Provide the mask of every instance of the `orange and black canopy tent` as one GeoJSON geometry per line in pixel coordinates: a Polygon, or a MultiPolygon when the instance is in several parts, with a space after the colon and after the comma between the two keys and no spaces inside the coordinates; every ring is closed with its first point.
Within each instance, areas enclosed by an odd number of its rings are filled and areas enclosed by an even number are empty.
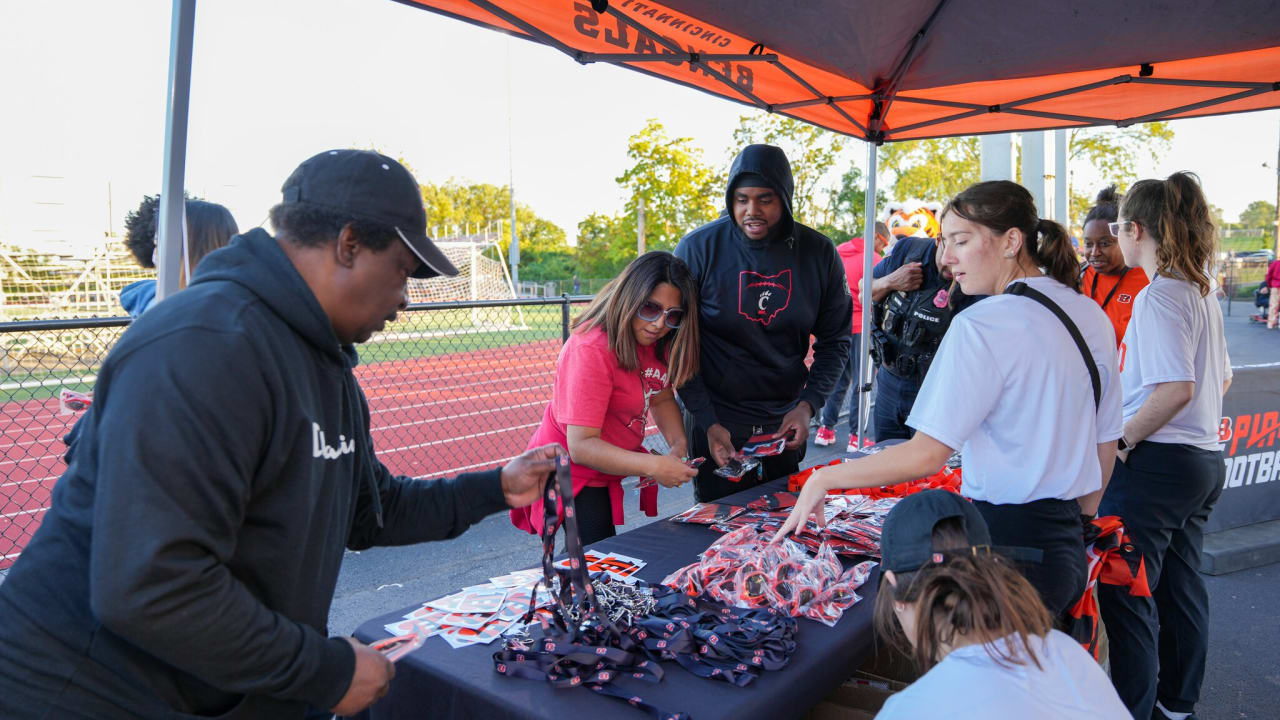
{"type": "Polygon", "coordinates": [[[1126,126],[1137,123],[1280,107],[1280,3],[1273,0],[1125,2],[1107,1],[885,0],[665,0],[397,0],[554,47],[581,63],[610,62],[872,142],[1096,125],[1126,126]]]}

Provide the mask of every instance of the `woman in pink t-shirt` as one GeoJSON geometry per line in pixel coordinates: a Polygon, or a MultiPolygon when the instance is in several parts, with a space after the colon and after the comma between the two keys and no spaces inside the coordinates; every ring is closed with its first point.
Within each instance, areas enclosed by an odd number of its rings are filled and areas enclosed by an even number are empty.
{"type": "MultiPolygon", "coordinates": [[[[682,419],[673,391],[696,373],[699,364],[696,287],[687,265],[669,252],[649,252],[630,263],[619,276],[607,284],[572,325],[573,332],[559,354],[552,398],[530,443],[530,448],[557,442],[569,450],[579,533],[584,544],[615,535],[614,526],[623,523],[621,479],[628,476],[652,477],[665,488],[683,485],[697,474],[683,462],[688,448],[682,419]],[[642,445],[649,414],[671,448],[666,455],[650,455],[642,445]]],[[[543,504],[540,500],[529,507],[510,511],[514,526],[538,534],[543,526],[543,504]]]]}

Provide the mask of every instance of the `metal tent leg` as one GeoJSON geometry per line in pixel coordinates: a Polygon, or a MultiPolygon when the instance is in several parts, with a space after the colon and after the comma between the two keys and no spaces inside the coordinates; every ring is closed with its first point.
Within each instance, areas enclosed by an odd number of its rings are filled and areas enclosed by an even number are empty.
{"type": "Polygon", "coordinates": [[[170,56],[162,187],[157,222],[157,299],[162,300],[178,289],[180,272],[185,256],[184,183],[194,26],[195,0],[173,0],[170,56]]]}
{"type": "Polygon", "coordinates": [[[877,166],[877,144],[867,141],[867,188],[864,206],[865,225],[864,232],[863,278],[861,293],[862,311],[859,355],[860,359],[859,374],[857,380],[857,433],[859,444],[865,436],[869,423],[869,394],[872,368],[869,339],[872,313],[871,282],[873,267],[873,252],[875,244],[875,229],[877,166]]]}

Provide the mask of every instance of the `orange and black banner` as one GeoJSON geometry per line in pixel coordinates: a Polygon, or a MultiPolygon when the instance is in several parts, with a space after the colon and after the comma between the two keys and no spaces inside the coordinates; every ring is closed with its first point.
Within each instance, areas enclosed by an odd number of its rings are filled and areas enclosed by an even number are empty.
{"type": "Polygon", "coordinates": [[[1236,370],[1232,384],[1225,398],[1219,437],[1224,444],[1226,478],[1222,495],[1208,522],[1206,530],[1212,532],[1280,518],[1280,364],[1269,367],[1255,367],[1236,370]]]}

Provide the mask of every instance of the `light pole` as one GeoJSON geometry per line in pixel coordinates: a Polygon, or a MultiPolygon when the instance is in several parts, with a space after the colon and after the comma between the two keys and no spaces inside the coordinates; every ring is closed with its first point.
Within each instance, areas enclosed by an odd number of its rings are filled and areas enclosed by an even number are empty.
{"type": "Polygon", "coordinates": [[[1280,259],[1280,142],[1278,142],[1277,149],[1277,160],[1274,166],[1267,162],[1262,162],[1262,167],[1274,169],[1276,173],[1276,214],[1275,225],[1273,237],[1273,253],[1275,259],[1280,259]]]}

